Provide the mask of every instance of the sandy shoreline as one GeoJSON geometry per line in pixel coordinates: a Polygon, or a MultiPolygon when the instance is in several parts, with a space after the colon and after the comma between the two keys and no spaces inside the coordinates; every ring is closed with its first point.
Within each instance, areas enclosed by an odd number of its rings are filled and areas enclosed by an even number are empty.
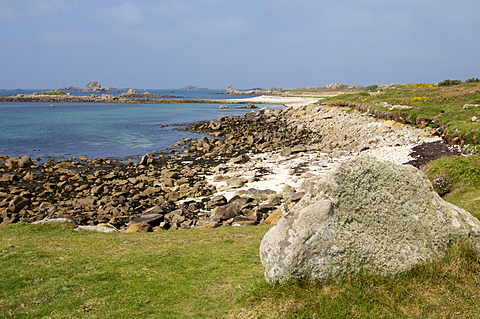
{"type": "Polygon", "coordinates": [[[318,102],[322,98],[298,97],[294,97],[272,96],[267,96],[263,95],[263,96],[254,97],[250,98],[238,99],[229,99],[229,101],[239,103],[259,103],[278,104],[282,104],[286,106],[298,107],[307,105],[318,102]]]}

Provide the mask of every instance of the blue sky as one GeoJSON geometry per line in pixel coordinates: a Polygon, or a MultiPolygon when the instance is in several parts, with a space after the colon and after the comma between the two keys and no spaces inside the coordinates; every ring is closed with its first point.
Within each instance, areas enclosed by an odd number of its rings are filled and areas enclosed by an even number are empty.
{"type": "Polygon", "coordinates": [[[188,84],[221,89],[231,85],[235,88],[272,87],[292,88],[307,86],[323,86],[332,82],[363,85],[394,83],[437,82],[448,78],[464,80],[480,76],[480,0],[328,0],[155,0],[132,1],[94,0],[0,0],[0,88],[56,88],[69,85],[83,86],[90,81],[98,81],[104,86],[144,88],[178,88],[188,84]]]}

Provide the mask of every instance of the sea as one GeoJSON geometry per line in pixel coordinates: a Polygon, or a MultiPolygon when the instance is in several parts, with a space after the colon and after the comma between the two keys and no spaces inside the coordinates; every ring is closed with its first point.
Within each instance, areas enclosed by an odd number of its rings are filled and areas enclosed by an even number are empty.
{"type": "MultiPolygon", "coordinates": [[[[210,120],[223,116],[242,115],[253,110],[237,108],[246,104],[229,104],[229,109],[220,109],[218,103],[147,103],[54,103],[32,102],[21,103],[9,102],[0,102],[0,155],[6,155],[10,157],[27,155],[40,161],[50,158],[61,160],[82,156],[92,158],[110,158],[121,161],[135,160],[147,153],[161,153],[176,149],[172,144],[185,138],[200,138],[206,135],[189,132],[183,129],[187,124],[205,120],[210,120]]],[[[188,90],[152,89],[150,90],[136,90],[140,93],[147,91],[151,93],[176,96],[187,99],[227,99],[253,97],[247,96],[221,95],[225,90],[188,90]]],[[[39,89],[35,90],[0,90],[0,96],[5,96],[47,91],[50,89],[39,89]]],[[[66,91],[74,95],[89,95],[91,94],[66,91]]],[[[261,105],[271,108],[282,108],[278,105],[261,105]]]]}

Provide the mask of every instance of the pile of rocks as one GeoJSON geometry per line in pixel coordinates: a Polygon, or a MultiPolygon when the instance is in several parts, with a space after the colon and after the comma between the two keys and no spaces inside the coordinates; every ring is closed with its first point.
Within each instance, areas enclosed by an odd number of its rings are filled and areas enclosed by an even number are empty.
{"type": "Polygon", "coordinates": [[[75,159],[58,162],[49,159],[45,164],[35,165],[28,156],[17,158],[4,158],[4,163],[1,168],[2,174],[0,178],[0,211],[0,223],[5,224],[20,222],[33,222],[45,219],[67,218],[77,225],[109,224],[120,229],[137,223],[133,221],[144,215],[158,214],[155,219],[147,221],[150,226],[165,229],[200,227],[214,227],[233,224],[244,225],[254,225],[268,217],[267,213],[275,209],[280,202],[272,193],[252,192],[246,196],[233,198],[228,201],[222,196],[212,197],[216,189],[207,183],[204,178],[205,168],[184,157],[174,156],[156,158],[149,153],[138,163],[123,164],[105,159],[75,159]],[[266,201],[270,205],[260,205],[266,201]]]}

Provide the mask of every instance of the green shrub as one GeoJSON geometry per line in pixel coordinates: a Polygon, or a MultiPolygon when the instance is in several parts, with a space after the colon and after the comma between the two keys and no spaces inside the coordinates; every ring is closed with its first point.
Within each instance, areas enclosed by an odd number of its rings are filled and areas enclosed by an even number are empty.
{"type": "Polygon", "coordinates": [[[449,86],[458,85],[462,83],[462,81],[460,80],[453,80],[447,79],[438,83],[438,86],[449,86]]]}
{"type": "Polygon", "coordinates": [[[66,95],[68,94],[64,92],[59,90],[50,90],[52,91],[47,91],[40,93],[33,93],[33,95],[66,95]]]}
{"type": "Polygon", "coordinates": [[[374,92],[378,90],[378,85],[369,85],[371,86],[367,86],[365,89],[365,90],[370,92],[374,92]]]}
{"type": "Polygon", "coordinates": [[[465,81],[467,83],[480,83],[480,79],[478,78],[470,78],[465,81]]]}

